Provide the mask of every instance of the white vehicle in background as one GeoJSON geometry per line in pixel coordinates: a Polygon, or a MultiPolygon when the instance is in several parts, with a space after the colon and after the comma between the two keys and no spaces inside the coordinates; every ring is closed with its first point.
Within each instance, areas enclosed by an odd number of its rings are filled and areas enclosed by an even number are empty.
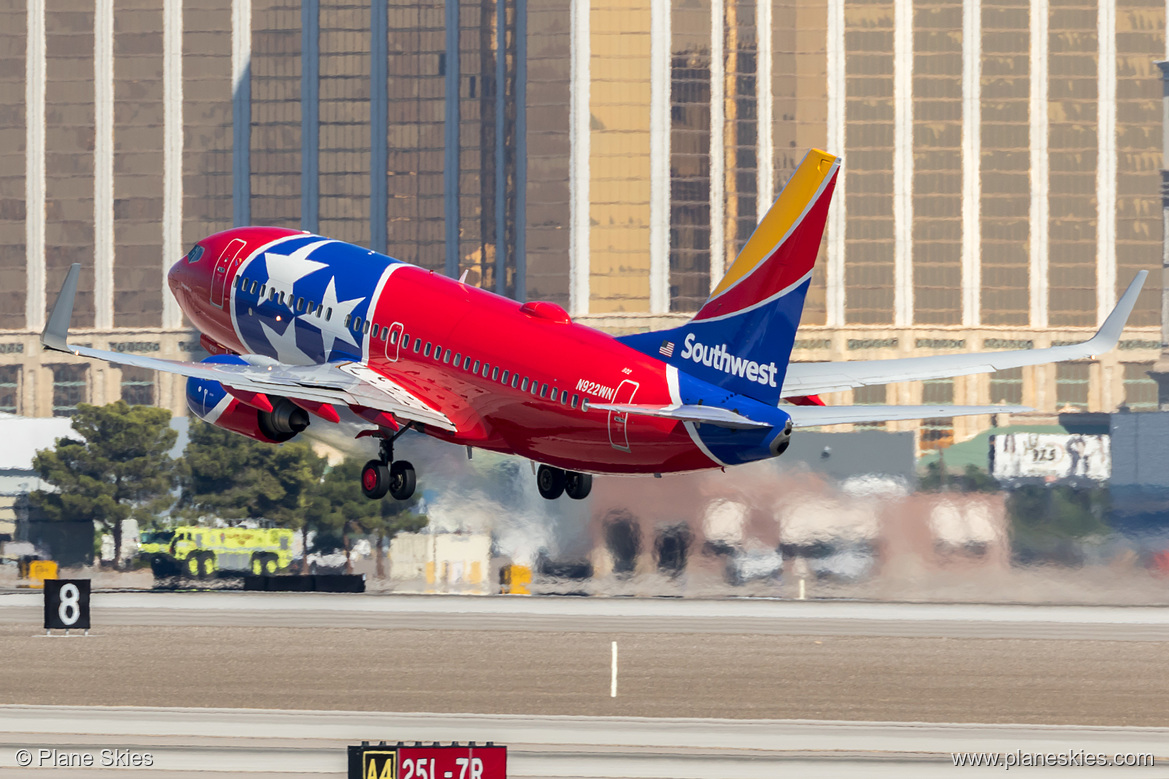
{"type": "Polygon", "coordinates": [[[740,586],[749,582],[769,580],[779,582],[783,568],[783,556],[778,550],[762,547],[737,548],[727,557],[726,568],[726,578],[731,585],[740,586]]]}

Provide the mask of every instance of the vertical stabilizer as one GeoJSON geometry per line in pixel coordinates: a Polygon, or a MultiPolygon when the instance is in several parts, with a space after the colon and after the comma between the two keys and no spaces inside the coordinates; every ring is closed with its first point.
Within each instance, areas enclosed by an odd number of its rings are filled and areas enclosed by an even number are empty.
{"type": "Polygon", "coordinates": [[[819,150],[810,150],[717,287],[693,319],[683,327],[622,337],[621,342],[669,363],[698,378],[734,392],[771,403],[777,403],[823,233],[840,162],[838,157],[819,150]]]}

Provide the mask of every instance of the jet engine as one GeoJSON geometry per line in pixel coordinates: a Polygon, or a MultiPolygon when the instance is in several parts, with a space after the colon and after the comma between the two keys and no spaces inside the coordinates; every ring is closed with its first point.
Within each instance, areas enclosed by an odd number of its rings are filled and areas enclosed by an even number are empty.
{"type": "MultiPolygon", "coordinates": [[[[309,414],[286,398],[261,396],[249,396],[251,402],[272,406],[270,411],[249,404],[227,391],[219,381],[189,378],[187,382],[187,405],[193,414],[214,425],[265,443],[281,443],[289,440],[309,426],[309,414]]],[[[205,359],[203,363],[237,364],[248,364],[236,355],[217,355],[205,359]]]]}

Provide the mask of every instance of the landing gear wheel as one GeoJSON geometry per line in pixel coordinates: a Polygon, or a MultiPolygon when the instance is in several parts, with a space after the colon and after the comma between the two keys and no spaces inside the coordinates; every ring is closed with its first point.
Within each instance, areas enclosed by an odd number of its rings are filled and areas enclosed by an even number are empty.
{"type": "Polygon", "coordinates": [[[537,471],[537,486],[540,494],[544,499],[554,500],[560,497],[565,491],[566,479],[565,471],[542,464],[537,471]]]}
{"type": "Polygon", "coordinates": [[[413,465],[407,461],[402,460],[392,463],[389,474],[389,492],[396,500],[407,500],[414,494],[416,485],[416,475],[413,465]]]}
{"type": "Polygon", "coordinates": [[[370,460],[363,466],[361,474],[361,484],[363,493],[368,499],[378,500],[385,496],[390,486],[390,473],[387,465],[379,460],[370,460]]]}
{"type": "Polygon", "coordinates": [[[590,494],[592,485],[592,475],[573,472],[567,472],[565,483],[565,492],[569,498],[576,500],[581,500],[585,498],[590,494]]]}

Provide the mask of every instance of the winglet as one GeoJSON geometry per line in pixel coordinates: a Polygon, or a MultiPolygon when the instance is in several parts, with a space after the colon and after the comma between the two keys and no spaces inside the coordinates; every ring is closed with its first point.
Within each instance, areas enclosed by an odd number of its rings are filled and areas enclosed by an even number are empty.
{"type": "Polygon", "coordinates": [[[1140,270],[1136,275],[1112,311],[1105,320],[1095,335],[1085,344],[1095,349],[1094,354],[1103,354],[1115,348],[1127,323],[1148,274],[1148,270],[1140,270]]]}
{"type": "Polygon", "coordinates": [[[66,352],[73,352],[67,342],[69,328],[73,311],[75,297],[80,269],[80,263],[73,263],[69,270],[56,300],[41,338],[42,345],[49,349],[66,352]]]}

